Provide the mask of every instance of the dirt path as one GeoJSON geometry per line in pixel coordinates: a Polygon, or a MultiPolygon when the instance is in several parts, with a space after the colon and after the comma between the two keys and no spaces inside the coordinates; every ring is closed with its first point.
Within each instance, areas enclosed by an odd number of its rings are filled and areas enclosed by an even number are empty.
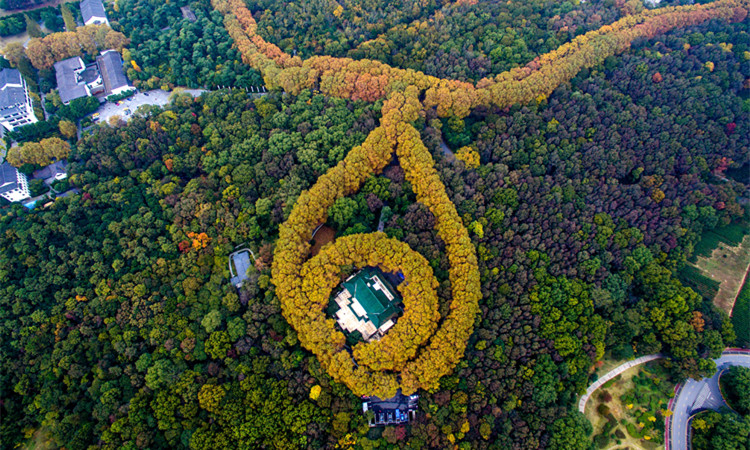
{"type": "Polygon", "coordinates": [[[28,33],[24,31],[23,33],[18,34],[4,37],[0,37],[0,49],[4,49],[9,43],[16,42],[21,43],[25,47],[30,39],[28,33]]]}
{"type": "Polygon", "coordinates": [[[325,244],[333,241],[335,237],[335,230],[329,227],[324,225],[317,230],[313,237],[314,244],[311,250],[312,257],[313,256],[317,255],[325,244]]]}

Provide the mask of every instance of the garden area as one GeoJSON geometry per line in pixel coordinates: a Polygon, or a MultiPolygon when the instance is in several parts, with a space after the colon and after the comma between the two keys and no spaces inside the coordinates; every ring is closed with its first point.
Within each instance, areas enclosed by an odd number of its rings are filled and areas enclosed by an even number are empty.
{"type": "Polygon", "coordinates": [[[596,448],[603,449],[634,449],[653,450],[663,447],[664,424],[669,398],[673,396],[673,386],[666,371],[658,360],[641,366],[633,367],[606,383],[591,398],[586,408],[586,415],[594,427],[593,437],[596,448]]]}

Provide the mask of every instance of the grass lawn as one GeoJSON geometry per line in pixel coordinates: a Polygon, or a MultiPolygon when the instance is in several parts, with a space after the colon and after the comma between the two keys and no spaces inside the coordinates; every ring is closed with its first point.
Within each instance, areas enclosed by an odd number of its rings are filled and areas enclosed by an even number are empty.
{"type": "Polygon", "coordinates": [[[750,232],[747,223],[738,222],[706,232],[701,236],[701,240],[695,245],[694,252],[691,258],[691,262],[695,262],[698,257],[708,257],[722,242],[732,247],[737,247],[750,232]]]}
{"type": "Polygon", "coordinates": [[[733,310],[731,319],[737,336],[737,344],[743,347],[750,348],[750,282],[746,281],[738,297],[733,310]]]}
{"type": "Polygon", "coordinates": [[[663,447],[664,419],[660,411],[666,409],[672,389],[660,361],[654,361],[641,366],[633,367],[607,383],[593,394],[586,406],[585,414],[594,427],[593,437],[596,448],[605,449],[631,449],[654,450],[663,447]]]}
{"type": "Polygon", "coordinates": [[[705,298],[712,299],[715,305],[730,315],[741,286],[742,281],[750,263],[750,232],[747,223],[739,223],[719,228],[705,233],[700,241],[695,247],[695,251],[688,264],[679,272],[678,277],[685,285],[689,286],[705,298]]]}

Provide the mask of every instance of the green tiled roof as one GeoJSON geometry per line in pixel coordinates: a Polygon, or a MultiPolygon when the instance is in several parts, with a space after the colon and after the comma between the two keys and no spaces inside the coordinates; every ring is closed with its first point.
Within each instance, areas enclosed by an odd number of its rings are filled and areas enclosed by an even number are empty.
{"type": "MultiPolygon", "coordinates": [[[[361,305],[366,313],[366,318],[370,320],[378,328],[385,322],[398,313],[398,309],[397,304],[400,300],[395,291],[387,282],[382,275],[378,275],[377,271],[371,268],[365,268],[359,272],[353,277],[342,284],[349,292],[361,305]],[[394,298],[391,300],[380,290],[374,288],[373,277],[377,277],[394,298]]],[[[358,318],[365,318],[359,315],[352,310],[358,318]]]]}

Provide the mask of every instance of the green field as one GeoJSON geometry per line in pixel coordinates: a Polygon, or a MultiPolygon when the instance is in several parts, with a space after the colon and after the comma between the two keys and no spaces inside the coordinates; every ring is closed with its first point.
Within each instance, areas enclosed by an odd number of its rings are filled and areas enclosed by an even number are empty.
{"type": "Polygon", "coordinates": [[[750,284],[746,281],[735,304],[732,316],[732,320],[737,338],[736,342],[739,346],[746,347],[750,347],[750,284]]]}
{"type": "Polygon", "coordinates": [[[719,282],[704,275],[700,269],[692,265],[685,265],[685,267],[678,272],[678,277],[683,284],[690,287],[704,298],[709,299],[713,299],[718,292],[720,286],[719,282]]]}
{"type": "Polygon", "coordinates": [[[695,263],[699,256],[710,257],[713,250],[717,248],[720,242],[724,242],[731,247],[735,247],[740,245],[746,235],[750,233],[749,228],[747,223],[734,223],[729,225],[705,232],[703,234],[700,241],[695,246],[694,251],[689,261],[695,263]]]}

